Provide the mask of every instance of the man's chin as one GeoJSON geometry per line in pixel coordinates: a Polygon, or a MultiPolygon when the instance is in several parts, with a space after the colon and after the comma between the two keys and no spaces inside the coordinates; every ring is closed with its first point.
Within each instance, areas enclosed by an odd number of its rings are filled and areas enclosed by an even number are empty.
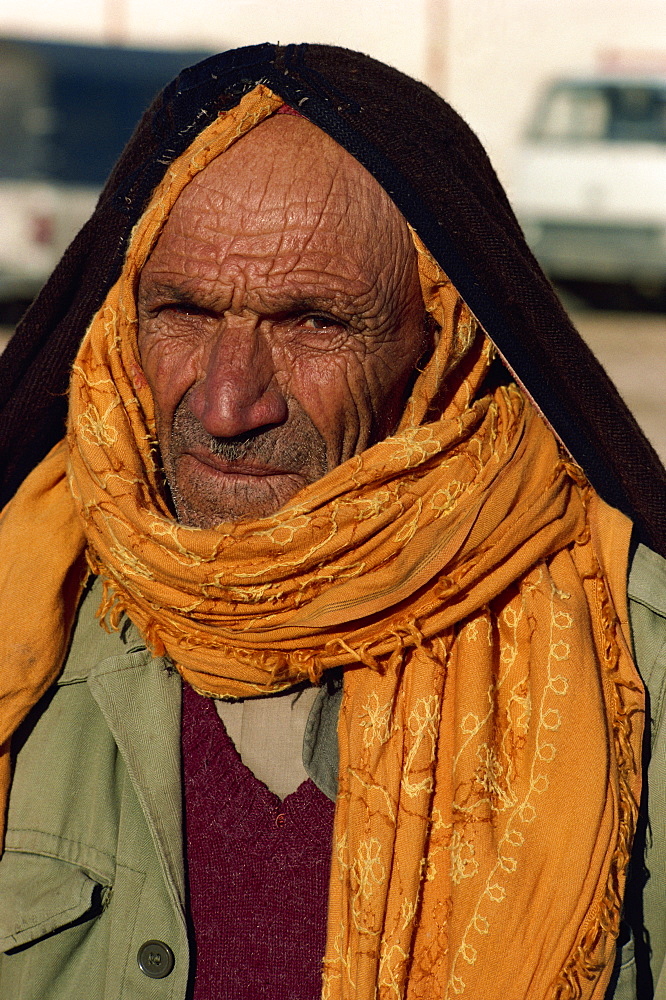
{"type": "Polygon", "coordinates": [[[268,517],[276,513],[308,484],[304,477],[292,474],[252,475],[224,474],[219,472],[214,475],[204,474],[195,481],[190,477],[186,484],[177,480],[169,485],[177,518],[180,523],[192,527],[211,529],[225,522],[235,523],[268,517]]]}

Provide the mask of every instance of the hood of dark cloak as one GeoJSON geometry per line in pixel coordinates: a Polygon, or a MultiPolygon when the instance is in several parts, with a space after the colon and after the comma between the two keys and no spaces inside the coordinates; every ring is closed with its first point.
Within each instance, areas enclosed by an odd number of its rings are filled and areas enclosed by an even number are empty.
{"type": "Polygon", "coordinates": [[[0,507],[9,500],[23,479],[64,434],[70,366],[86,328],[121,269],[130,233],[170,162],[186,149],[196,134],[259,83],[264,83],[349,151],[380,182],[456,286],[503,356],[601,495],[635,522],[638,537],[666,556],[666,471],[598,362],[577,333],[527,246],[504,192],[478,139],[447,103],[422,84],[362,54],[331,46],[262,44],[231,51],[210,58],[184,71],[159,95],[138,126],[102,192],[95,213],[80,232],[21,323],[0,360],[0,507]]]}

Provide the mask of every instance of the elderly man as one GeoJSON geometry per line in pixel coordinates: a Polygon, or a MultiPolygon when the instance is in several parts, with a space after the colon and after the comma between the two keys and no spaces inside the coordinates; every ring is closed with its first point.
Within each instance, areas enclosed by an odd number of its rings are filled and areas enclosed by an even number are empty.
{"type": "Polygon", "coordinates": [[[93,216],[17,332],[4,362],[5,510],[0,524],[3,764],[7,832],[0,867],[0,998],[300,998],[446,997],[513,998],[649,996],[666,954],[659,808],[643,908],[640,801],[644,696],[631,645],[651,691],[661,691],[660,649],[664,642],[664,472],[604,375],[578,339],[529,253],[479,144],[449,108],[425,88],[364,57],[328,47],[258,47],[211,59],[181,76],[149,112],[116,169],[93,216]],[[636,836],[636,878],[623,910],[636,942],[636,964],[617,948],[631,845],[636,836]],[[63,381],[70,373],[66,434],[63,438],[63,381]]]}

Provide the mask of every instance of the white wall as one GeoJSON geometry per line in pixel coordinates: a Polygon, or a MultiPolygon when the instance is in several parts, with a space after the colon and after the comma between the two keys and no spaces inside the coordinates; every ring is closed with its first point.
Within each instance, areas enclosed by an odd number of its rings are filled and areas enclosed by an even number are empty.
{"type": "Polygon", "coordinates": [[[0,34],[38,34],[52,37],[94,41],[115,41],[171,47],[197,47],[214,50],[265,41],[283,42],[317,41],[349,47],[367,52],[416,76],[422,71],[425,41],[424,0],[59,0],[49,5],[43,0],[0,0],[0,34]]]}

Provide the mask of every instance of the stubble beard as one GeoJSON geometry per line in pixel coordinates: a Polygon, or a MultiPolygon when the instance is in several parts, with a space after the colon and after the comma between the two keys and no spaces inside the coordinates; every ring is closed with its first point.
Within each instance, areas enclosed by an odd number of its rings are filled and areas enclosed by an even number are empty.
{"type": "Polygon", "coordinates": [[[303,409],[295,403],[285,424],[248,432],[234,437],[220,438],[210,435],[190,410],[185,396],[175,411],[167,446],[162,455],[165,477],[178,522],[189,526],[210,529],[223,522],[235,522],[269,516],[275,513],[301,489],[323,477],[329,470],[327,451],[323,437],[303,409]],[[211,475],[190,456],[192,448],[232,464],[241,462],[237,475],[225,476],[224,482],[211,475]],[[279,474],[268,476],[243,474],[242,462],[253,462],[279,470],[279,474]]]}

